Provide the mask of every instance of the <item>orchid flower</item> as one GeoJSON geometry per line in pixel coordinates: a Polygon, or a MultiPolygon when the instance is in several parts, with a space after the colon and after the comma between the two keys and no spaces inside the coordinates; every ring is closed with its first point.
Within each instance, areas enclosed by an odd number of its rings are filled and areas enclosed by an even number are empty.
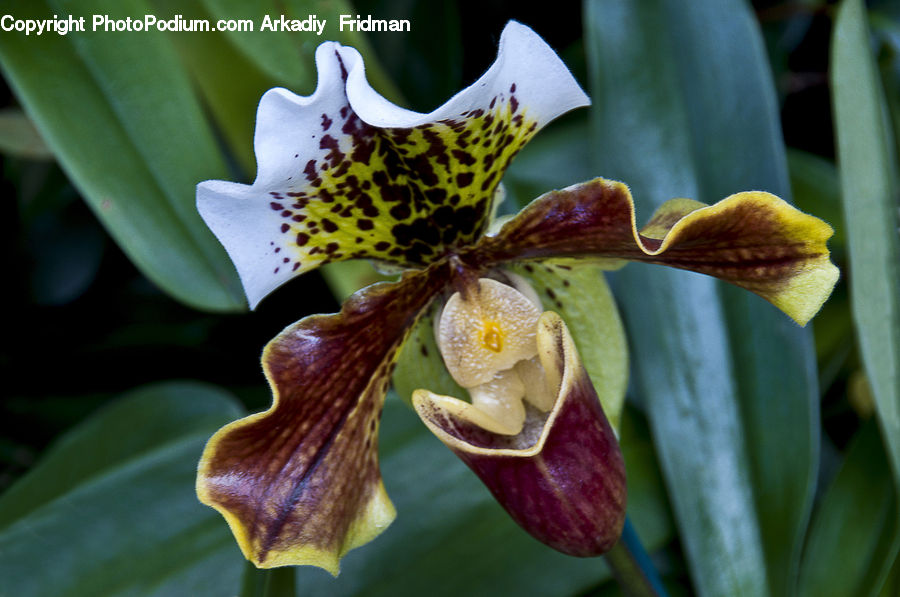
{"type": "MultiPolygon", "coordinates": [[[[664,203],[639,232],[629,190],[624,184],[598,178],[541,196],[501,226],[490,223],[503,172],[525,143],[552,118],[590,102],[559,58],[533,31],[513,21],[504,28],[496,61],[479,80],[427,115],[394,106],[368,86],[360,53],[330,41],[317,48],[318,87],[310,97],[299,97],[284,89],[268,90],[259,103],[255,139],[258,173],[252,185],[210,180],[197,186],[198,209],[235,264],[252,308],[279,284],[326,263],[360,257],[404,269],[399,281],[372,285],[351,296],[337,314],[308,316],[288,327],[266,346],[261,361],[275,398],[270,409],[226,425],[209,440],[200,462],[197,485],[199,498],[223,514],[245,556],[261,567],[311,563],[337,574],[341,556],[379,535],[396,516],[379,474],[377,447],[378,420],[399,352],[411,334],[431,334],[453,379],[472,396],[471,403],[423,390],[413,392],[413,405],[428,427],[478,474],[513,518],[540,540],[567,553],[591,556],[611,547],[621,529],[625,501],[624,468],[612,426],[618,413],[604,412],[576,348],[605,338],[574,341],[562,318],[547,310],[525,275],[550,271],[563,289],[584,263],[622,264],[625,259],[667,265],[712,275],[761,295],[803,326],[827,299],[838,275],[824,243],[833,233],[827,224],[762,191],[737,193],[711,206],[682,198],[664,203]]],[[[548,307],[564,307],[545,283],[548,307]]]]}

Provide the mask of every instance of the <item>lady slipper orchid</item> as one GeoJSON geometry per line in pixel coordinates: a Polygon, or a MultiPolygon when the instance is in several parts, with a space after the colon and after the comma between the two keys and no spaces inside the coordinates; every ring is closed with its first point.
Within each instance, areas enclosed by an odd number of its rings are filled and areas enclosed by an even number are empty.
{"type": "Polygon", "coordinates": [[[414,113],[391,104],[368,85],[359,52],[329,41],[317,49],[318,87],[311,97],[299,97],[283,89],[272,89],[260,99],[255,140],[259,171],[252,185],[208,180],[197,187],[198,210],[233,259],[252,308],[277,285],[325,263],[361,257],[406,269],[399,281],[365,287],[347,300],[338,314],[309,316],[288,327],[265,347],[261,362],[274,395],[272,408],[226,425],[209,440],[199,466],[197,491],[201,501],[222,512],[246,557],[261,567],[311,563],[337,574],[341,556],[380,534],[396,516],[380,477],[377,455],[378,421],[399,349],[434,303],[443,308],[435,322],[436,342],[452,377],[473,396],[469,403],[423,390],[414,393],[413,404],[427,426],[482,478],[503,506],[535,537],[569,554],[594,555],[608,548],[619,534],[624,508],[624,468],[616,441],[564,322],[545,309],[528,284],[507,270],[515,264],[542,262],[568,269],[580,259],[632,260],[667,265],[713,275],[761,295],[803,325],[818,311],[838,278],[825,244],[831,227],[765,192],[740,192],[710,207],[684,198],[666,202],[639,232],[630,193],[624,184],[599,178],[541,196],[493,233],[487,234],[501,176],[515,154],[547,121],[590,102],[555,53],[529,28],[512,21],[503,32],[496,61],[478,81],[429,114],[414,113]]]}

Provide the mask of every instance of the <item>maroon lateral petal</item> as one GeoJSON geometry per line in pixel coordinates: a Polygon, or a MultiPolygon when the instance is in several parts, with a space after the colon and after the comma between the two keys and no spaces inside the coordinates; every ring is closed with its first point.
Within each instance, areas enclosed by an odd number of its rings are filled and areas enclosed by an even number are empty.
{"type": "Polygon", "coordinates": [[[833,233],[831,227],[817,218],[802,213],[774,195],[756,191],[737,193],[711,206],[685,200],[674,200],[663,204],[640,233],[635,225],[634,204],[628,188],[622,183],[599,179],[544,194],[503,226],[497,235],[483,238],[465,259],[478,263],[489,263],[562,257],[594,257],[634,260],[671,266],[711,275],[750,290],[767,299],[803,325],[815,314],[829,295],[838,277],[838,271],[830,261],[826,241],[833,233]]]}
{"type": "Polygon", "coordinates": [[[261,567],[291,564],[315,564],[336,573],[339,560],[346,551],[375,537],[393,519],[393,509],[384,493],[377,460],[377,427],[396,353],[416,319],[446,283],[446,266],[409,273],[398,283],[372,285],[347,300],[340,314],[309,316],[287,328],[267,345],[263,355],[263,367],[274,393],[274,404],[268,411],[236,421],[220,430],[208,443],[200,464],[197,488],[201,501],[219,510],[227,519],[245,556],[261,567]]]}

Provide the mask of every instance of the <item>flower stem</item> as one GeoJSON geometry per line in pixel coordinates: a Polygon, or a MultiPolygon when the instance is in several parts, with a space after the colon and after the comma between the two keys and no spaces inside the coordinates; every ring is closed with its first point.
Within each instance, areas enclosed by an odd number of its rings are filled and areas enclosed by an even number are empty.
{"type": "Polygon", "coordinates": [[[603,556],[624,593],[630,597],[667,597],[666,592],[655,568],[629,520],[627,518],[621,539],[603,556]]]}
{"type": "Polygon", "coordinates": [[[241,584],[240,597],[282,597],[295,595],[295,568],[291,566],[268,569],[258,569],[250,562],[246,562],[241,584]]]}

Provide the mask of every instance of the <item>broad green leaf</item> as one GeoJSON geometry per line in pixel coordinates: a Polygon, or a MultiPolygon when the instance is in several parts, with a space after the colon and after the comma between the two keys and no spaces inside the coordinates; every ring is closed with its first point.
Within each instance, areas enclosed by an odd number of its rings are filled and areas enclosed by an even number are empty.
{"type": "Polygon", "coordinates": [[[819,503],[812,519],[800,574],[798,595],[811,597],[855,595],[860,596],[876,594],[884,582],[894,560],[893,549],[897,511],[897,493],[891,479],[890,466],[875,421],[870,421],[861,428],[848,450],[841,468],[819,503]]]}
{"type": "MultiPolygon", "coordinates": [[[[616,276],[632,348],[636,392],[645,403],[696,589],[703,595],[790,595],[811,500],[818,455],[818,402],[811,336],[753,295],[695,275],[652,267],[629,266],[616,276]]],[[[636,198],[639,224],[663,201],[673,197],[688,197],[711,203],[740,190],[764,189],[788,198],[789,189],[774,93],[761,40],[752,14],[743,2],[644,0],[636,2],[588,2],[586,21],[594,121],[593,136],[598,174],[627,182],[636,198]]]]}
{"type": "MultiPolygon", "coordinates": [[[[356,11],[343,11],[352,15],[360,14],[363,18],[370,13],[375,18],[402,18],[411,21],[411,31],[400,34],[370,34],[368,39],[396,84],[402,89],[411,109],[423,112],[430,112],[472,81],[463,81],[463,42],[469,40],[463,37],[461,29],[461,19],[466,9],[457,2],[425,2],[412,0],[357,0],[352,3],[356,11]]],[[[481,57],[486,68],[492,57],[489,53],[481,57]]],[[[467,57],[475,52],[470,47],[466,47],[467,57]]],[[[494,34],[499,33],[502,23],[498,22],[494,34]]]]}
{"type": "Polygon", "coordinates": [[[878,416],[886,443],[896,482],[900,488],[900,240],[898,211],[900,205],[893,140],[887,121],[883,92],[869,47],[869,36],[863,4],[856,0],[845,0],[839,10],[833,37],[831,74],[841,183],[847,232],[847,246],[849,254],[851,302],[864,366],[875,397],[878,416]]]}
{"type": "Polygon", "coordinates": [[[187,76],[167,37],[160,32],[90,32],[92,15],[108,15],[112,18],[136,17],[154,13],[144,0],[86,0],[76,4],[59,0],[13,0],[4,9],[19,18],[46,19],[71,12],[86,19],[88,32],[34,36],[12,33],[0,35],[0,58],[5,76],[56,157],[107,229],[143,273],[167,292],[191,306],[217,310],[236,310],[244,304],[237,277],[223,249],[204,225],[194,206],[194,187],[199,180],[226,177],[225,167],[187,76]]]}
{"type": "Polygon", "coordinates": [[[878,64],[884,88],[886,103],[892,125],[895,151],[900,153],[900,11],[895,1],[877,3],[869,9],[869,20],[874,34],[881,42],[881,46],[877,50],[878,64]]]}
{"type": "Polygon", "coordinates": [[[53,155],[28,117],[19,109],[6,108],[0,111],[0,152],[6,155],[41,160],[52,159],[53,155]]]}
{"type": "Polygon", "coordinates": [[[225,32],[230,41],[265,73],[283,85],[289,85],[293,92],[305,94],[312,93],[315,82],[314,52],[317,46],[324,41],[335,41],[352,46],[360,51],[366,62],[366,76],[374,88],[395,102],[400,97],[398,92],[378,62],[364,33],[339,27],[341,14],[356,16],[356,12],[347,0],[260,0],[250,3],[240,0],[200,0],[214,19],[240,19],[253,21],[253,32],[225,32]],[[279,28],[282,15],[288,20],[307,21],[312,14],[317,20],[326,22],[321,36],[306,32],[285,32],[280,30],[262,29],[265,18],[279,28]]]}
{"type": "Polygon", "coordinates": [[[296,591],[295,577],[297,568],[291,566],[287,566],[271,569],[257,569],[255,565],[247,560],[244,565],[244,572],[241,583],[240,597],[283,597],[294,595],[296,591]]]}
{"type": "Polygon", "coordinates": [[[185,596],[235,593],[240,578],[241,557],[219,515],[198,503],[193,489],[197,461],[204,444],[216,428],[240,415],[240,407],[223,391],[198,383],[174,382],[143,387],[122,397],[59,439],[35,468],[0,498],[0,573],[3,594],[20,596],[133,595],[185,596]]]}
{"type": "Polygon", "coordinates": [[[880,592],[878,593],[879,597],[892,597],[900,594],[900,559],[896,559],[894,563],[893,567],[880,592]]]}
{"type": "MultiPolygon", "coordinates": [[[[271,87],[293,83],[306,86],[314,71],[314,65],[305,63],[298,59],[284,60],[284,56],[276,63],[300,72],[289,82],[272,77],[234,44],[235,38],[230,37],[227,32],[170,33],[169,38],[187,68],[225,141],[241,169],[239,177],[243,183],[252,180],[256,168],[253,141],[257,105],[262,94],[271,87]]],[[[207,19],[211,23],[217,22],[200,0],[150,0],[159,18],[171,18],[178,14],[185,19],[207,19]]],[[[273,34],[266,38],[272,47],[277,46],[286,34],[273,34]]]]}

